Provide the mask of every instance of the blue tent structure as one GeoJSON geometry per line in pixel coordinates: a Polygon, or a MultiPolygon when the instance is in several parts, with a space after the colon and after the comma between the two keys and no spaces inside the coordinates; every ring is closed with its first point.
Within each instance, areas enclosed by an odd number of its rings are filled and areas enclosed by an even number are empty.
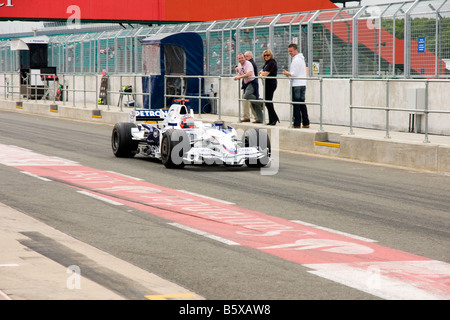
{"type": "MultiPolygon", "coordinates": [[[[143,107],[151,109],[159,109],[164,107],[164,79],[165,75],[178,75],[199,76],[203,76],[203,40],[197,33],[185,32],[172,34],[157,34],[142,40],[143,52],[143,71],[149,77],[143,77],[143,81],[142,85],[144,93],[150,93],[150,97],[144,94],[143,101],[143,107]]],[[[179,95],[183,94],[189,96],[198,96],[199,92],[202,94],[203,80],[199,86],[199,78],[186,78],[184,88],[181,88],[181,78],[168,78],[166,84],[168,94],[179,95]]],[[[190,105],[194,110],[198,109],[198,99],[190,99],[190,105]]],[[[169,106],[174,99],[172,98],[167,98],[167,106],[169,106]]]]}

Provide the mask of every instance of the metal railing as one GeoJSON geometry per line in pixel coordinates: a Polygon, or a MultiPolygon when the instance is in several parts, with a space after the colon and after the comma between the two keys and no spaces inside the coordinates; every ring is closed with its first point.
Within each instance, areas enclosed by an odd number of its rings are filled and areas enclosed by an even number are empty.
{"type": "MultiPolygon", "coordinates": [[[[201,116],[201,100],[204,99],[217,101],[217,113],[220,121],[222,113],[221,107],[222,87],[221,82],[223,78],[229,78],[231,77],[209,76],[196,76],[174,75],[165,75],[165,92],[167,92],[167,79],[172,78],[179,78],[181,81],[181,89],[182,93],[178,95],[170,94],[164,94],[165,98],[169,97],[173,98],[188,99],[198,99],[200,118],[201,116]],[[202,80],[207,79],[216,79],[219,85],[218,87],[217,96],[204,96],[199,90],[198,95],[187,95],[186,90],[185,79],[189,79],[191,78],[198,78],[199,82],[199,86],[201,88],[202,80]]],[[[263,104],[267,102],[290,105],[290,127],[292,127],[293,111],[293,104],[298,104],[299,102],[293,102],[292,97],[292,92],[290,89],[290,100],[286,101],[276,100],[267,100],[265,96],[265,90],[262,90],[263,94],[263,98],[254,100],[250,99],[243,99],[240,94],[241,88],[241,81],[237,81],[238,85],[238,117],[240,123],[241,115],[241,101],[255,102],[263,104]]],[[[323,131],[323,95],[322,91],[323,79],[319,77],[310,78],[290,77],[289,80],[294,80],[299,79],[319,82],[319,88],[320,92],[319,97],[319,101],[306,101],[301,103],[306,104],[309,106],[319,106],[319,121],[320,131],[323,131]]],[[[286,79],[286,77],[262,77],[261,80],[264,86],[267,79],[286,79]]],[[[266,112],[265,108],[262,108],[263,116],[264,121],[266,118],[266,112]]]]}
{"type": "MultiPolygon", "coordinates": [[[[292,94],[292,90],[290,90],[290,101],[271,100],[267,100],[265,96],[265,90],[262,90],[263,94],[263,98],[254,100],[250,99],[243,99],[239,94],[239,106],[238,111],[239,123],[241,120],[241,105],[242,101],[254,102],[263,104],[264,107],[265,103],[290,104],[290,115],[289,119],[290,122],[289,127],[292,128],[293,122],[293,104],[304,104],[310,106],[319,106],[319,131],[323,131],[323,79],[320,77],[310,77],[306,78],[300,77],[289,77],[289,81],[298,80],[319,81],[319,88],[320,92],[319,97],[319,101],[310,101],[306,100],[303,102],[293,101],[292,94]]],[[[285,80],[287,77],[262,77],[263,89],[266,84],[266,80],[274,79],[285,80]]],[[[263,117],[263,125],[266,118],[266,108],[262,107],[263,117]]],[[[242,82],[238,81],[238,91],[241,92],[241,83],[242,82]]],[[[257,79],[255,76],[253,79],[257,79]]]]}
{"type": "MultiPolygon", "coordinates": [[[[385,84],[385,106],[383,107],[377,106],[353,105],[353,83],[356,81],[374,81],[374,79],[352,79],[349,79],[350,102],[349,103],[350,114],[349,125],[349,134],[354,136],[353,127],[353,109],[366,110],[377,110],[385,112],[385,138],[390,140],[390,113],[394,111],[397,112],[406,112],[418,115],[423,114],[424,118],[424,143],[429,143],[429,114],[433,113],[438,114],[450,114],[450,108],[450,107],[447,107],[449,110],[430,110],[428,105],[429,91],[429,86],[430,80],[426,79],[425,80],[409,79],[381,79],[376,81],[383,81],[385,84]],[[390,84],[394,82],[417,82],[425,84],[424,103],[423,109],[419,108],[401,108],[390,105],[390,84]]],[[[447,80],[433,80],[433,82],[450,82],[447,80]]]]}
{"type": "Polygon", "coordinates": [[[34,100],[35,102],[40,101],[47,103],[47,101],[53,101],[53,104],[60,100],[64,104],[69,101],[69,93],[71,94],[73,106],[75,107],[76,101],[75,97],[77,92],[83,93],[84,97],[83,102],[85,108],[87,101],[86,94],[90,93],[94,94],[98,94],[97,89],[89,90],[86,84],[86,79],[87,75],[83,75],[83,89],[75,89],[76,77],[80,77],[80,75],[59,75],[56,79],[54,74],[28,74],[23,79],[19,74],[18,77],[18,85],[14,85],[14,79],[18,75],[14,73],[8,74],[5,73],[3,87],[5,99],[7,99],[10,95],[13,100],[16,94],[20,102],[23,98],[27,101],[34,100]],[[73,89],[69,89],[67,78],[72,78],[73,89]],[[61,95],[58,97],[57,91],[60,90],[61,95]]]}
{"type": "MultiPolygon", "coordinates": [[[[450,105],[442,106],[439,111],[433,107],[430,109],[429,99],[430,95],[429,85],[443,83],[444,91],[446,86],[450,84],[450,80],[440,79],[426,80],[412,79],[356,79],[352,78],[348,80],[349,97],[348,104],[349,116],[348,120],[349,134],[354,136],[354,111],[359,110],[369,110],[385,112],[384,130],[386,139],[390,139],[391,119],[392,112],[406,113],[422,116],[424,127],[422,131],[424,135],[424,143],[429,143],[429,114],[450,114],[450,105]],[[391,86],[399,82],[405,83],[404,89],[407,83],[414,83],[413,87],[420,86],[424,91],[424,102],[422,107],[412,107],[402,102],[401,106],[397,105],[391,86]],[[384,99],[384,104],[372,105],[368,103],[357,104],[357,99],[364,98],[364,94],[355,95],[355,82],[372,82],[376,81],[385,86],[384,92],[377,93],[379,101],[384,99]]],[[[87,83],[88,74],[83,76],[71,75],[58,75],[59,81],[49,81],[43,86],[37,85],[40,76],[47,75],[29,75],[21,85],[19,73],[3,74],[3,82],[0,86],[0,96],[7,100],[30,101],[47,103],[48,100],[54,103],[71,104],[75,107],[81,104],[86,108],[88,104],[95,104],[95,109],[99,108],[98,102],[100,78],[95,75],[95,80],[89,79],[90,83],[95,83],[96,88],[90,87],[87,83]],[[62,91],[62,96],[55,95],[58,89],[62,91]]],[[[199,105],[198,112],[200,119],[202,114],[202,101],[206,99],[211,103],[215,103],[217,107],[212,110],[221,121],[223,114],[222,103],[230,97],[224,95],[224,81],[231,81],[231,77],[209,76],[187,76],[171,75],[165,77],[165,89],[164,98],[197,99],[199,105]],[[218,85],[212,94],[206,94],[200,90],[195,95],[187,95],[185,89],[187,79],[198,79],[199,88],[205,86],[205,80],[218,85]],[[178,94],[167,94],[166,81],[171,78],[180,78],[182,91],[178,94]]],[[[241,97],[241,81],[236,81],[238,85],[237,90],[237,107],[232,113],[241,119],[241,107],[242,101],[257,102],[263,104],[267,102],[282,105],[289,105],[289,127],[292,127],[293,105],[299,103],[292,100],[292,90],[289,90],[290,94],[289,99],[277,99],[267,100],[263,89],[262,99],[254,100],[248,100],[241,97]]],[[[325,106],[323,97],[324,79],[320,77],[306,79],[309,81],[319,82],[317,86],[308,86],[316,89],[309,96],[318,100],[306,100],[303,104],[318,107],[319,111],[318,120],[319,130],[323,131],[325,106]]],[[[150,96],[149,92],[138,92],[136,84],[146,75],[127,76],[127,81],[134,84],[133,91],[128,93],[137,96],[150,96]]],[[[111,107],[116,107],[123,112],[123,104],[117,104],[117,99],[109,99],[108,104],[104,106],[110,111],[111,107]]],[[[124,76],[110,76],[121,89],[124,76]]],[[[119,90],[106,90],[111,97],[122,95],[124,91],[119,90]]],[[[269,79],[277,79],[286,81],[287,77],[264,77],[260,80],[265,86],[265,81],[269,79]]],[[[439,94],[443,90],[437,90],[435,86],[433,92],[439,94]]],[[[133,108],[141,108],[141,105],[134,104],[133,108]]],[[[264,121],[266,118],[266,111],[263,107],[264,121]]],[[[288,97],[287,92],[280,97],[288,97]]],[[[431,98],[436,99],[435,94],[431,98]]]]}
{"type": "Polygon", "coordinates": [[[164,108],[167,109],[167,98],[178,98],[182,100],[189,99],[198,99],[198,112],[200,119],[202,112],[202,100],[212,100],[216,103],[219,120],[221,120],[221,96],[222,88],[221,81],[222,77],[218,76],[198,76],[176,75],[165,75],[164,80],[164,108]],[[218,90],[213,96],[207,95],[209,96],[204,95],[200,89],[205,79],[218,79],[218,90]],[[168,89],[167,80],[170,79],[176,79],[178,78],[181,80],[180,85],[180,94],[167,94],[168,89]],[[198,86],[199,90],[197,95],[188,95],[187,90],[186,79],[195,79],[198,78],[198,86]]]}

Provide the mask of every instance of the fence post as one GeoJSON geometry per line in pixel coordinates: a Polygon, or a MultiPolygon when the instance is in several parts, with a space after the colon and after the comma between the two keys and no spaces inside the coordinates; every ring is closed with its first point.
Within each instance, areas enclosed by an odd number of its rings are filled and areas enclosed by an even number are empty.
{"type": "Polygon", "coordinates": [[[83,85],[84,91],[83,89],[84,93],[84,108],[86,108],[86,75],[84,72],[83,77],[83,85]]]}
{"type": "Polygon", "coordinates": [[[61,95],[63,103],[64,107],[65,106],[65,102],[67,98],[68,100],[68,90],[66,90],[66,82],[65,75],[63,75],[63,81],[62,79],[63,87],[62,85],[61,95]]]}
{"type": "Polygon", "coordinates": [[[390,117],[389,108],[389,79],[387,79],[386,82],[386,106],[385,104],[386,110],[386,134],[385,138],[388,139],[390,139],[389,130],[389,115],[390,117]]]}
{"type": "Polygon", "coordinates": [[[319,131],[321,132],[325,131],[323,129],[323,79],[321,76],[319,81],[320,89],[320,98],[319,102],[320,114],[320,127],[319,131]]]}
{"type": "MultiPolygon", "coordinates": [[[[167,101],[166,103],[167,97],[166,98],[167,88],[167,75],[165,75],[164,78],[164,97],[163,102],[164,110],[167,110],[167,101]]],[[[151,91],[150,84],[150,77],[149,80],[149,92],[151,91]]],[[[151,105],[151,101],[149,101],[149,106],[151,105]]]]}
{"type": "Polygon", "coordinates": [[[100,108],[98,106],[99,93],[98,89],[99,91],[98,82],[98,75],[99,74],[95,73],[95,81],[96,85],[95,92],[95,105],[96,105],[95,109],[96,109],[100,108]]]}
{"type": "Polygon", "coordinates": [[[351,77],[349,80],[349,101],[350,121],[349,125],[350,129],[349,131],[349,135],[354,135],[352,123],[352,115],[353,111],[352,98],[352,92],[353,80],[351,77]]]}
{"type": "Polygon", "coordinates": [[[237,81],[238,87],[237,85],[238,89],[238,121],[240,124],[241,120],[241,105],[242,101],[241,100],[242,96],[241,89],[241,81],[239,80],[237,81]]]}
{"type": "MultiPolygon", "coordinates": [[[[134,93],[137,93],[137,87],[136,74],[134,74],[133,77],[133,89],[134,93]]],[[[135,109],[136,109],[138,97],[138,95],[136,94],[133,96],[135,101],[134,100],[134,105],[135,109]]]]}
{"type": "Polygon", "coordinates": [[[5,93],[7,93],[6,78],[6,72],[4,75],[4,87],[3,85],[5,100],[7,99],[7,94],[5,93]]]}
{"type": "MultiPolygon", "coordinates": [[[[265,124],[266,112],[266,107],[265,109],[266,101],[266,93],[265,87],[266,83],[266,79],[265,76],[262,80],[263,84],[263,100],[262,107],[263,117],[262,121],[263,126],[265,124]]],[[[256,78],[256,81],[258,81],[258,78],[256,78]]]]}
{"type": "Polygon", "coordinates": [[[293,89],[291,81],[293,80],[291,80],[289,81],[290,99],[290,115],[289,124],[289,128],[293,128],[293,93],[292,95],[293,89]]]}
{"type": "Polygon", "coordinates": [[[53,103],[56,104],[56,98],[57,90],[56,81],[57,83],[56,79],[54,79],[53,84],[54,90],[53,99],[53,103]]]}
{"type": "Polygon", "coordinates": [[[428,134],[428,114],[429,116],[428,107],[428,99],[429,85],[429,81],[430,80],[426,79],[425,84],[425,104],[424,108],[425,124],[425,134],[424,143],[429,143],[428,134]]]}
{"type": "Polygon", "coordinates": [[[73,107],[76,107],[75,102],[75,93],[76,95],[75,86],[75,73],[74,73],[72,78],[73,94],[73,107]]]}
{"type": "Polygon", "coordinates": [[[34,96],[35,100],[34,98],[35,101],[33,102],[37,103],[37,78],[38,80],[37,76],[38,76],[37,74],[33,74],[34,78],[34,96]]]}
{"type": "Polygon", "coordinates": [[[123,98],[124,98],[122,94],[122,102],[120,98],[121,93],[120,92],[122,89],[123,84],[122,79],[122,75],[120,75],[119,78],[119,95],[118,100],[120,103],[120,111],[123,112],[123,107],[122,109],[123,102],[123,98]]]}
{"type": "Polygon", "coordinates": [[[22,101],[21,84],[21,76],[19,72],[18,77],[18,90],[19,94],[18,99],[20,101],[22,101]]]}
{"type": "Polygon", "coordinates": [[[221,82],[222,78],[220,75],[219,80],[219,98],[218,103],[219,101],[218,105],[219,119],[217,120],[221,120],[221,115],[222,101],[221,97],[222,93],[222,86],[221,82]]]}
{"type": "Polygon", "coordinates": [[[202,79],[200,75],[198,79],[199,80],[198,89],[199,87],[198,92],[198,102],[199,114],[199,118],[202,119],[201,112],[201,101],[202,103],[201,94],[201,87],[202,87],[201,85],[202,79]]]}

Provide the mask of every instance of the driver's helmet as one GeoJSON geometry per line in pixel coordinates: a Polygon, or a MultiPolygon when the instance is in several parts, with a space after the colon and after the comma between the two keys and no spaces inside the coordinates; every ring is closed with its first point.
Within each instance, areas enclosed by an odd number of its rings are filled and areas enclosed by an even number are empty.
{"type": "Polygon", "coordinates": [[[192,116],[190,115],[184,115],[181,117],[180,126],[180,127],[184,129],[187,128],[194,128],[194,120],[192,116]]]}

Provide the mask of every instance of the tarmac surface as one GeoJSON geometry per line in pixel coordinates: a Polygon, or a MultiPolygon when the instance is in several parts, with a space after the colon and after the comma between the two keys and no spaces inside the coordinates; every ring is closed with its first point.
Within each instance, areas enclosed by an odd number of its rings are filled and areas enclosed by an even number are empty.
{"type": "MultiPolygon", "coordinates": [[[[203,298],[188,290],[132,265],[96,248],[83,243],[1,203],[0,205],[0,300],[124,300],[123,296],[113,290],[79,274],[78,269],[64,266],[35,250],[36,245],[52,245],[56,242],[63,246],[62,250],[69,250],[75,254],[82,255],[93,263],[107,267],[107,274],[120,274],[126,281],[127,277],[139,283],[139,292],[148,292],[142,299],[193,299],[197,300],[203,298]]],[[[349,134],[349,127],[324,124],[322,128],[317,123],[312,123],[309,128],[293,129],[287,121],[282,121],[275,126],[249,123],[240,123],[238,117],[220,116],[221,120],[238,129],[262,127],[271,130],[272,136],[275,131],[279,138],[278,146],[280,150],[302,152],[385,165],[392,165],[417,170],[424,170],[450,175],[450,136],[421,134],[400,132],[389,132],[389,139],[384,130],[372,130],[360,128],[353,128],[353,134],[349,134]]],[[[127,119],[130,109],[113,107],[107,109],[80,105],[75,107],[59,105],[55,113],[50,103],[22,102],[19,107],[14,101],[0,101],[0,109],[8,111],[33,113],[51,117],[59,117],[113,124],[118,119],[127,119]],[[114,113],[113,117],[108,115],[114,113]]],[[[202,114],[198,119],[205,121],[214,121],[220,118],[216,114],[202,114]]]]}
{"type": "Polygon", "coordinates": [[[170,299],[197,300],[203,298],[187,290],[98,249],[83,243],[20,212],[0,203],[0,300],[122,300],[126,299],[140,300],[163,300],[170,299]],[[108,287],[98,284],[92,270],[90,276],[86,276],[74,265],[64,266],[59,263],[60,259],[45,254],[50,250],[59,254],[74,257],[79,261],[81,256],[83,261],[97,271],[114,282],[113,286],[108,287]],[[133,292],[127,292],[127,299],[117,290],[122,281],[128,285],[135,283],[133,292]]]}

